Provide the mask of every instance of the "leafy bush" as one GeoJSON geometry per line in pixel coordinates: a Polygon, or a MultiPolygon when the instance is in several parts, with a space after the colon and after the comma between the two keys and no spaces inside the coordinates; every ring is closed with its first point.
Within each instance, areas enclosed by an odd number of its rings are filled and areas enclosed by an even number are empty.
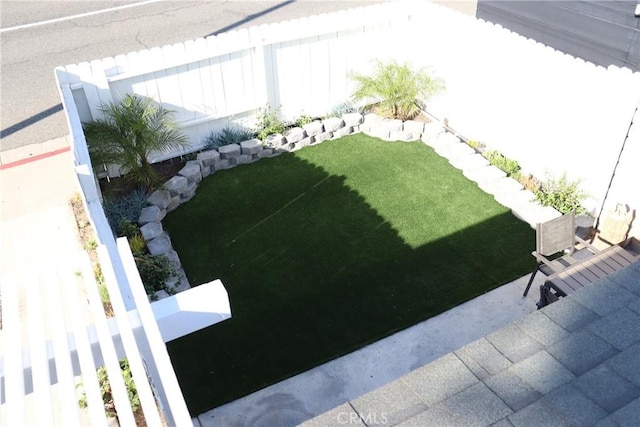
{"type": "Polygon", "coordinates": [[[351,77],[357,84],[356,90],[352,96],[355,101],[368,100],[379,100],[381,113],[392,118],[404,120],[414,118],[421,110],[416,102],[418,99],[425,101],[433,95],[444,88],[444,84],[440,80],[430,76],[422,69],[414,71],[406,64],[399,64],[395,62],[383,63],[379,61],[375,63],[375,68],[372,76],[357,74],[352,74],[351,77]]]}
{"type": "Polygon", "coordinates": [[[258,112],[257,119],[258,120],[256,133],[258,139],[265,141],[269,135],[283,133],[286,128],[286,124],[279,118],[279,110],[274,110],[269,106],[267,105],[258,112]]]}
{"type": "Polygon", "coordinates": [[[133,224],[137,223],[141,210],[148,205],[146,192],[143,188],[139,188],[129,193],[112,199],[105,199],[103,206],[106,217],[112,229],[119,236],[128,235],[120,230],[122,221],[127,221],[133,224]]]}
{"type": "Polygon", "coordinates": [[[296,119],[295,124],[295,126],[300,127],[301,127],[312,122],[313,120],[313,118],[311,116],[302,114],[304,115],[302,115],[296,119]]]}
{"type": "Polygon", "coordinates": [[[165,283],[167,280],[178,276],[176,268],[167,257],[161,255],[155,256],[145,253],[134,256],[136,264],[147,294],[151,295],[160,290],[166,289],[165,283]]]}
{"type": "Polygon", "coordinates": [[[143,237],[140,233],[137,233],[132,236],[128,238],[128,242],[131,249],[131,251],[134,256],[138,256],[144,254],[146,247],[145,241],[143,237]]]}
{"type": "Polygon", "coordinates": [[[211,133],[205,140],[205,147],[208,149],[218,148],[227,145],[234,144],[238,144],[242,142],[253,138],[254,134],[249,130],[238,127],[231,127],[227,126],[218,133],[211,133]]]}
{"type": "Polygon", "coordinates": [[[132,237],[140,233],[138,226],[134,223],[128,220],[122,220],[118,225],[116,232],[117,237],[128,237],[126,238],[132,237]]]}
{"type": "Polygon", "coordinates": [[[483,152],[483,156],[488,160],[490,164],[500,169],[506,173],[510,177],[518,178],[520,173],[521,168],[517,161],[507,158],[497,151],[493,150],[483,152]]]}
{"type": "Polygon", "coordinates": [[[87,142],[89,152],[96,165],[105,164],[116,164],[129,172],[126,177],[149,189],[154,185],[158,178],[148,159],[151,152],[168,152],[188,145],[188,137],[182,133],[176,121],[173,117],[173,112],[155,104],[152,99],[128,94],[118,102],[100,105],[100,109],[106,118],[83,123],[83,128],[87,142]]]}
{"type": "Polygon", "coordinates": [[[535,194],[537,200],[544,206],[549,206],[553,207],[560,212],[564,214],[575,210],[577,214],[586,213],[586,209],[582,206],[582,202],[588,195],[579,188],[579,181],[569,181],[564,173],[560,178],[555,178],[547,177],[547,181],[543,182],[539,189],[535,194]]]}
{"type": "MultiPolygon", "coordinates": [[[[116,417],[117,415],[111,387],[106,368],[103,366],[96,371],[106,414],[110,417],[116,417]]],[[[123,359],[119,362],[126,388],[133,412],[135,412],[141,408],[141,404],[132,374],[127,359],[123,359]]],[[[86,394],[83,392],[78,402],[81,408],[86,408],[88,405],[86,394]]]]}
{"type": "Polygon", "coordinates": [[[198,152],[192,152],[190,153],[189,153],[182,155],[182,158],[186,161],[192,161],[197,159],[198,152]]]}

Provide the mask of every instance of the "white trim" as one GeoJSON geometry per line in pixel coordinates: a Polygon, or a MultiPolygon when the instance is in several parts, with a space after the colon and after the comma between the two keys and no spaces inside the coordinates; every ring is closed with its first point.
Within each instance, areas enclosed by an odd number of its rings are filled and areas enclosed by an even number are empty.
{"type": "Polygon", "coordinates": [[[2,332],[4,357],[5,381],[6,404],[3,412],[7,414],[7,426],[20,426],[25,425],[26,417],[24,395],[25,385],[22,370],[22,349],[20,327],[18,282],[4,278],[0,283],[2,299],[2,318],[3,328],[2,332]]]}
{"type": "Polygon", "coordinates": [[[27,286],[27,299],[29,304],[28,319],[30,353],[30,357],[33,387],[33,392],[38,402],[38,410],[36,416],[38,425],[53,425],[53,407],[50,390],[50,384],[51,374],[49,362],[49,348],[44,331],[46,322],[43,316],[43,305],[41,299],[41,289],[36,275],[33,274],[29,276],[27,286]]]}
{"type": "MultiPolygon", "coordinates": [[[[133,333],[133,326],[128,314],[122,297],[120,291],[121,284],[118,283],[112,262],[109,262],[109,257],[106,246],[101,246],[97,248],[99,257],[101,261],[102,270],[107,288],[109,292],[111,304],[114,311],[117,324],[128,361],[132,376],[134,380],[140,401],[146,420],[149,425],[161,425],[161,420],[157,410],[154,397],[148,382],[144,365],[141,356],[141,348],[133,333]]],[[[107,365],[107,369],[110,380],[114,376],[107,365]]],[[[130,409],[130,404],[122,402],[120,403],[130,409]]],[[[115,399],[116,407],[119,408],[117,399],[115,399]]],[[[125,398],[128,399],[125,390],[125,398]]]]}
{"type": "MultiPolygon", "coordinates": [[[[71,361],[71,354],[69,346],[69,342],[64,320],[65,316],[62,309],[61,287],[57,275],[53,274],[48,274],[43,278],[44,283],[49,312],[49,324],[52,336],[56,371],[58,381],[58,385],[63,396],[71,396],[75,395],[74,373],[71,361]]],[[[65,426],[75,426],[80,427],[79,409],[77,401],[67,398],[60,400],[62,419],[65,426]]]]}
{"type": "MultiPolygon", "coordinates": [[[[84,307],[79,298],[77,288],[71,279],[65,288],[67,303],[65,305],[68,311],[71,323],[76,352],[82,375],[82,383],[86,398],[88,411],[91,418],[91,426],[107,426],[108,421],[105,413],[103,401],[96,373],[97,368],[94,362],[92,345],[89,333],[83,320],[81,309],[84,307]]],[[[82,278],[86,287],[96,287],[93,277],[89,276],[88,278],[82,278]]]]}
{"type": "MultiPolygon", "coordinates": [[[[154,360],[148,360],[147,364],[153,385],[158,393],[162,393],[162,396],[158,396],[160,403],[166,406],[162,408],[166,417],[171,418],[166,421],[171,425],[182,426],[191,426],[192,422],[165,345],[149,302],[132,255],[127,238],[123,237],[117,240],[118,251],[127,275],[137,310],[137,314],[145,333],[149,347],[149,356],[154,360]],[[153,378],[151,363],[158,374],[158,378],[153,378]]],[[[145,408],[145,415],[148,413],[145,408]]]]}

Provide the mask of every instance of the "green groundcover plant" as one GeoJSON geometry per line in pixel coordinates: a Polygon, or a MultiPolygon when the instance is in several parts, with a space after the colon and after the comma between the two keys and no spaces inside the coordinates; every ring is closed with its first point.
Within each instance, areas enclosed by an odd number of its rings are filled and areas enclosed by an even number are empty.
{"type": "Polygon", "coordinates": [[[254,135],[252,131],[239,127],[227,126],[218,133],[211,133],[205,140],[205,145],[206,149],[213,149],[232,144],[239,144],[244,141],[252,139],[254,135]]]}
{"type": "Polygon", "coordinates": [[[549,206],[553,207],[560,212],[564,214],[574,211],[579,214],[586,213],[586,209],[582,206],[583,200],[587,197],[587,193],[580,189],[579,185],[579,181],[572,181],[567,178],[566,173],[558,177],[547,176],[545,181],[541,185],[535,195],[537,200],[544,206],[549,206]]]}
{"type": "MultiPolygon", "coordinates": [[[[97,369],[96,373],[105,410],[107,417],[117,417],[117,413],[110,383],[106,368],[103,366],[97,369]]],[[[122,359],[119,362],[123,378],[131,406],[134,413],[141,408],[141,404],[132,374],[127,359],[122,359]]],[[[78,402],[80,407],[87,408],[88,403],[86,395],[83,390],[78,402]]],[[[83,388],[80,384],[78,387],[83,388]]]]}
{"type": "Polygon", "coordinates": [[[231,319],[168,343],[168,348],[191,413],[195,415],[346,354],[433,316],[529,272],[534,240],[533,230],[500,205],[424,144],[380,141],[361,133],[218,173],[203,180],[194,199],[167,215],[163,222],[181,259],[191,284],[221,279],[228,291],[233,314],[231,319]]]}

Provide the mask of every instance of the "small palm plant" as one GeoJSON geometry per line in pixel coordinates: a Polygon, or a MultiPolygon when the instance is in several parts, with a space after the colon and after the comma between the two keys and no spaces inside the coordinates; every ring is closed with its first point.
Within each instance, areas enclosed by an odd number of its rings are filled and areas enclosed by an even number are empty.
{"type": "Polygon", "coordinates": [[[120,102],[101,105],[100,109],[106,118],[83,123],[83,127],[90,155],[97,164],[119,164],[123,169],[128,171],[130,178],[150,190],[156,182],[157,176],[148,159],[151,152],[167,152],[187,145],[188,141],[187,137],[182,133],[173,117],[173,112],[162,107],[155,105],[151,99],[128,94],[120,102]]]}
{"type": "Polygon", "coordinates": [[[419,107],[415,100],[421,99],[425,101],[438,92],[444,89],[444,83],[440,80],[429,75],[422,69],[414,71],[406,63],[400,64],[395,62],[383,63],[376,60],[373,75],[369,76],[358,74],[352,74],[351,78],[358,84],[352,98],[356,101],[371,99],[378,100],[381,113],[390,117],[405,120],[415,117],[419,112],[419,107]]]}

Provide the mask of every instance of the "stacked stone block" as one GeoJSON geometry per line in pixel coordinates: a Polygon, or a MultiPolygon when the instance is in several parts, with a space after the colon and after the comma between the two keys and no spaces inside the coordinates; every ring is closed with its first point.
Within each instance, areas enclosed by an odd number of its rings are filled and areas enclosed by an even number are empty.
{"type": "Polygon", "coordinates": [[[537,223],[545,222],[561,215],[558,211],[551,207],[541,205],[536,201],[533,193],[524,189],[521,183],[507,176],[505,172],[493,166],[481,155],[455,135],[446,131],[442,125],[433,122],[425,124],[421,140],[434,149],[436,153],[448,160],[451,165],[461,170],[466,178],[477,183],[479,188],[492,195],[497,202],[510,209],[515,216],[535,227],[537,223]]]}
{"type": "MultiPolygon", "coordinates": [[[[167,232],[163,230],[161,220],[166,216],[167,208],[161,208],[160,206],[152,204],[141,211],[138,221],[140,227],[140,231],[145,241],[150,254],[156,256],[166,256],[174,266],[178,272],[177,277],[173,277],[167,280],[165,284],[167,289],[172,289],[175,293],[180,292],[190,288],[189,282],[183,269],[178,254],[173,250],[170,238],[167,232]]],[[[156,292],[155,299],[161,299],[170,296],[165,290],[156,292]]],[[[157,197],[155,200],[162,200],[166,202],[166,198],[157,197]]],[[[174,180],[173,183],[183,180],[174,180]]],[[[179,175],[176,176],[187,179],[179,175]]],[[[168,191],[164,194],[170,193],[168,191]]]]}

